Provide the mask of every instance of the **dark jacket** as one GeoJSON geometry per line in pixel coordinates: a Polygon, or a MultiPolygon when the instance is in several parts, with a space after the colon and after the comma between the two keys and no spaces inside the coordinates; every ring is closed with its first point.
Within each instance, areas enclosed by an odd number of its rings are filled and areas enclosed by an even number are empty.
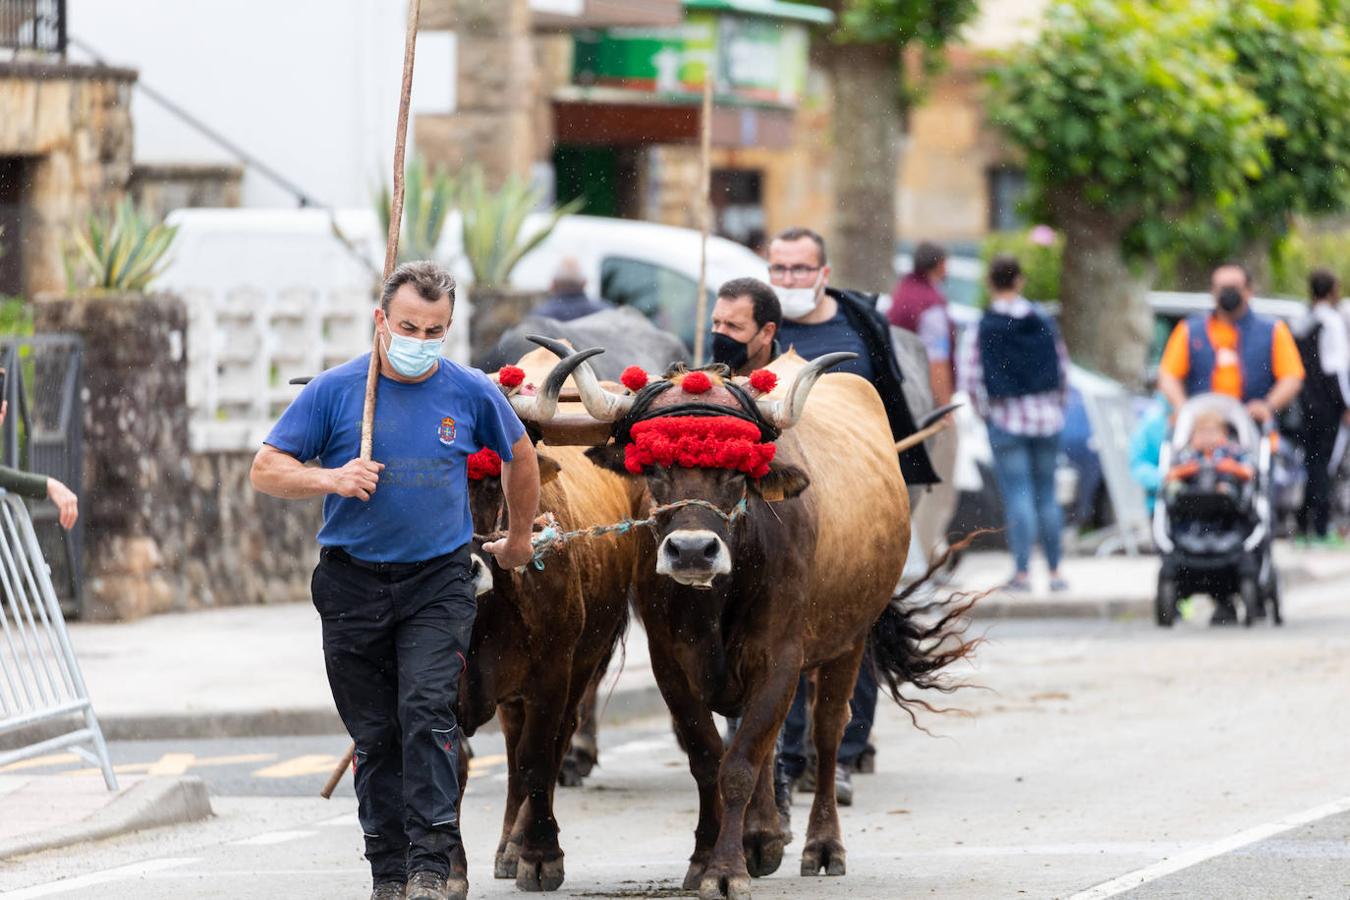
{"type": "MultiPolygon", "coordinates": [[[[893,436],[897,441],[914,433],[917,429],[914,418],[904,397],[902,386],[904,380],[897,361],[887,320],[875,310],[876,298],[859,292],[841,290],[830,287],[825,290],[839,305],[847,320],[868,348],[871,365],[876,374],[874,384],[884,404],[893,436]]],[[[900,456],[902,473],[908,486],[939,483],[940,479],[934,470],[924,445],[918,445],[900,456]]]]}

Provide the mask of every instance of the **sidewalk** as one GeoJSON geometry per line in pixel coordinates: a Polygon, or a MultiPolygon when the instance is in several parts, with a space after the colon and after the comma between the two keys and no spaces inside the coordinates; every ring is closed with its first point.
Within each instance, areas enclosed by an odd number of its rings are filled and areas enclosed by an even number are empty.
{"type": "MultiPolygon", "coordinates": [[[[231,608],[158,616],[123,624],[70,624],[72,641],[106,737],[116,739],[158,739],[342,733],[344,728],[336,713],[325,674],[318,615],[309,603],[231,608]]],[[[635,621],[628,634],[622,673],[617,672],[619,652],[600,693],[607,719],[612,721],[656,714],[664,709],[651,674],[645,636],[635,621]]]]}
{"type": "MultiPolygon", "coordinates": [[[[1054,595],[1048,591],[1048,576],[1039,560],[1033,562],[1032,593],[1012,595],[999,589],[1012,574],[1011,557],[1005,552],[977,552],[964,556],[952,582],[943,591],[974,592],[993,591],[976,605],[974,615],[978,618],[1152,618],[1159,565],[1158,556],[1066,557],[1061,571],[1071,589],[1054,595]]],[[[1350,578],[1350,551],[1295,549],[1285,541],[1276,543],[1275,562],[1285,590],[1315,581],[1325,581],[1350,578]]]]}
{"type": "MultiPolygon", "coordinates": [[[[205,783],[193,776],[121,777],[119,791],[107,791],[101,774],[68,777],[45,775],[0,774],[0,806],[11,813],[0,818],[0,860],[152,828],[201,820],[213,815],[205,783]]],[[[9,767],[12,772],[22,773],[21,765],[9,767]]]]}

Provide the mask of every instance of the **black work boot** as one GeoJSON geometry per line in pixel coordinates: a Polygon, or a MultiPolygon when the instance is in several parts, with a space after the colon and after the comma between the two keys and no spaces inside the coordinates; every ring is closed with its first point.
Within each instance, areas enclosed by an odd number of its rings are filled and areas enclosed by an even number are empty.
{"type": "Polygon", "coordinates": [[[370,900],[404,900],[406,885],[404,881],[385,881],[374,885],[370,900]]]}

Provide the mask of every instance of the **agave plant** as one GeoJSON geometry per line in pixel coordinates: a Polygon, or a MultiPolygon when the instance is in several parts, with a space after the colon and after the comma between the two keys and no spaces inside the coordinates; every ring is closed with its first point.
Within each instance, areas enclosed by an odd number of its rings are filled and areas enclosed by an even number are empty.
{"type": "Polygon", "coordinates": [[[584,201],[579,199],[552,210],[543,226],[527,236],[522,235],[526,217],[541,205],[543,196],[540,190],[514,175],[508,178],[499,191],[489,191],[481,168],[474,167],[465,176],[460,205],[463,222],[463,243],[465,255],[473,272],[475,287],[482,290],[502,290],[508,287],[510,273],[522,258],[546,239],[562,217],[580,209],[584,201]]]}
{"type": "Polygon", "coordinates": [[[109,214],[91,214],[84,229],[73,234],[65,259],[68,288],[72,291],[84,289],[99,292],[144,292],[163,271],[167,261],[165,257],[177,233],[177,226],[168,226],[137,210],[130,199],[122,199],[109,214]]]}
{"type": "MultiPolygon", "coordinates": [[[[440,167],[433,169],[421,158],[415,158],[409,166],[405,175],[403,221],[399,244],[399,262],[433,258],[443,230],[446,218],[454,203],[456,188],[455,180],[440,167]]],[[[386,183],[378,190],[375,202],[384,235],[388,233],[392,204],[392,190],[386,183]]]]}

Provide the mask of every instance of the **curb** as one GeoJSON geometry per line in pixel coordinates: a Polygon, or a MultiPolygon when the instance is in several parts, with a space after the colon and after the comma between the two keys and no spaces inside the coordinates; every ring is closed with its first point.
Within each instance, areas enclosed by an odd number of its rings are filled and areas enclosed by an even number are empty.
{"type": "Polygon", "coordinates": [[[105,807],[79,822],[0,843],[0,860],[118,836],[147,829],[202,820],[213,815],[206,786],[200,778],[193,776],[177,777],[151,777],[137,783],[115,798],[105,807]]]}
{"type": "MultiPolygon", "coordinates": [[[[98,717],[107,741],[221,739],[261,736],[299,736],[344,734],[346,730],[335,710],[330,707],[171,714],[114,714],[98,717]]],[[[654,683],[600,697],[604,722],[616,724],[665,714],[666,707],[657,687],[654,683]]],[[[0,750],[27,746],[69,732],[69,722],[53,721],[0,736],[0,750]]],[[[495,717],[477,730],[485,733],[500,730],[495,717]]]]}
{"type": "MultiPolygon", "coordinates": [[[[1120,620],[1143,618],[1151,620],[1154,615],[1154,598],[1152,592],[1145,597],[1120,595],[1095,598],[1047,598],[1043,596],[1016,598],[997,592],[979,601],[971,611],[971,618],[977,620],[1078,619],[1095,619],[1120,620]]],[[[1283,588],[1287,589],[1317,582],[1330,582],[1350,578],[1350,571],[1320,577],[1305,566],[1292,566],[1279,570],[1279,577],[1283,588]]]]}

